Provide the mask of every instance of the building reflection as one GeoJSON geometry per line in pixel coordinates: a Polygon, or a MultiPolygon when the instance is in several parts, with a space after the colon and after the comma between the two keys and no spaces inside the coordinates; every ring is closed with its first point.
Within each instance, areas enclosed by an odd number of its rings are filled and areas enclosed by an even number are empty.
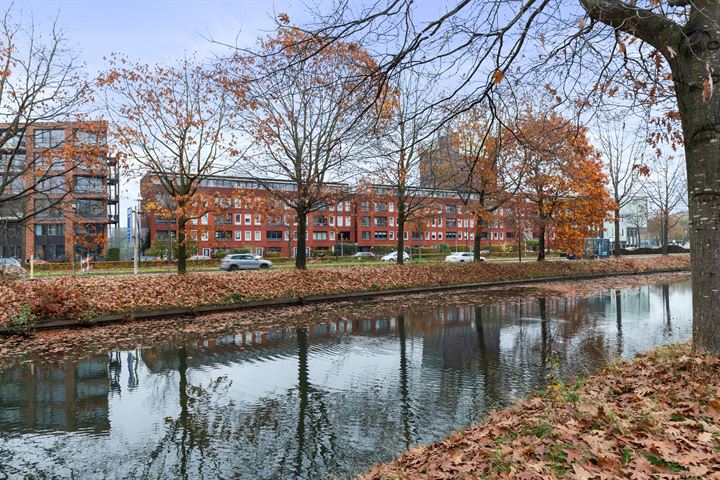
{"type": "Polygon", "coordinates": [[[0,430],[41,431],[73,431],[84,430],[96,433],[108,432],[110,426],[108,411],[108,397],[109,391],[108,362],[103,358],[80,361],[76,363],[67,361],[59,365],[52,366],[48,365],[38,366],[31,363],[20,366],[0,374],[0,430]]]}

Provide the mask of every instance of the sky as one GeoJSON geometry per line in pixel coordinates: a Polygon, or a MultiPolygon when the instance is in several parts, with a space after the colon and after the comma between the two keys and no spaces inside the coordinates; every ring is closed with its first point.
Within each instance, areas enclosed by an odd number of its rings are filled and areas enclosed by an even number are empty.
{"type": "MultiPolygon", "coordinates": [[[[294,22],[309,20],[306,6],[302,1],[290,0],[98,0],[17,0],[11,4],[13,17],[24,25],[31,19],[39,32],[49,31],[55,16],[70,44],[85,64],[89,75],[94,77],[107,66],[104,58],[115,52],[125,54],[129,59],[149,63],[168,63],[187,54],[197,53],[200,58],[221,55],[228,50],[210,41],[210,37],[219,42],[251,46],[257,38],[271,31],[275,15],[281,12],[289,14],[294,22]]],[[[121,226],[125,226],[125,210],[134,203],[139,191],[137,180],[124,178],[121,183],[121,226]]],[[[10,2],[0,0],[0,4],[6,9],[10,2]]]]}

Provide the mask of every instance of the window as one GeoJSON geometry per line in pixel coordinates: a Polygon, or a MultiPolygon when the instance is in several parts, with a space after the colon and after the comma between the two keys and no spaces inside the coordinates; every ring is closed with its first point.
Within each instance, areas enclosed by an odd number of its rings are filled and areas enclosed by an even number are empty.
{"type": "Polygon", "coordinates": [[[394,202],[389,202],[388,207],[389,205],[389,212],[394,212],[394,202]]]}
{"type": "Polygon", "coordinates": [[[470,235],[470,240],[474,240],[474,233],[471,232],[470,235]]]}
{"type": "Polygon", "coordinates": [[[332,241],[336,240],[335,239],[335,233],[334,231],[330,231],[329,234],[329,239],[332,241]]]}
{"type": "Polygon", "coordinates": [[[368,201],[364,201],[362,202],[361,203],[361,210],[366,212],[369,211],[370,207],[369,208],[369,203],[368,201]]]}
{"type": "Polygon", "coordinates": [[[211,249],[207,248],[204,248],[203,251],[203,255],[206,256],[210,256],[211,254],[211,249]]]}
{"type": "Polygon", "coordinates": [[[442,218],[438,218],[438,222],[437,226],[440,227],[444,226],[443,225],[443,220],[442,218]]]}
{"type": "Polygon", "coordinates": [[[201,240],[204,241],[208,241],[208,233],[207,231],[203,231],[202,233],[201,231],[201,240]]]}
{"type": "Polygon", "coordinates": [[[349,216],[345,216],[345,225],[346,227],[350,227],[351,225],[351,217],[349,216]]]}
{"type": "Polygon", "coordinates": [[[432,227],[436,227],[436,220],[437,219],[433,218],[431,220],[431,225],[432,227]]]}
{"type": "Polygon", "coordinates": [[[430,232],[425,232],[425,240],[429,240],[430,238],[430,232]]]}
{"type": "Polygon", "coordinates": [[[289,241],[289,233],[290,232],[286,231],[284,233],[284,239],[285,241],[289,241]]]}
{"type": "Polygon", "coordinates": [[[462,214],[462,207],[463,206],[459,205],[457,207],[457,212],[458,214],[462,214]]]}
{"type": "Polygon", "coordinates": [[[64,224],[35,224],[35,236],[64,236],[64,224]]]}
{"type": "Polygon", "coordinates": [[[432,240],[436,240],[436,233],[434,232],[432,232],[431,235],[432,240]]]}
{"type": "Polygon", "coordinates": [[[464,228],[468,228],[468,221],[466,218],[463,222],[464,226],[464,228]]]}
{"type": "Polygon", "coordinates": [[[447,205],[445,208],[447,214],[449,214],[453,215],[457,213],[457,207],[454,205],[447,205]]]}
{"type": "Polygon", "coordinates": [[[391,226],[395,226],[395,217],[389,217],[389,225],[391,226]]]}
{"type": "Polygon", "coordinates": [[[374,225],[377,227],[384,227],[388,226],[388,218],[386,217],[374,217],[374,225]]]}
{"type": "Polygon", "coordinates": [[[234,217],[234,221],[235,225],[242,225],[242,215],[240,214],[235,214],[234,217]]]}
{"type": "Polygon", "coordinates": [[[368,231],[362,231],[362,240],[370,240],[370,232],[368,231]]]}
{"type": "Polygon", "coordinates": [[[388,238],[388,232],[386,231],[375,231],[374,234],[374,239],[377,240],[387,240],[388,238]]]}
{"type": "Polygon", "coordinates": [[[75,129],[74,133],[75,139],[75,143],[78,145],[83,145],[98,146],[104,144],[104,135],[93,132],[88,132],[75,129]]]}
{"type": "Polygon", "coordinates": [[[215,225],[231,225],[232,223],[232,215],[230,214],[223,214],[219,215],[215,215],[215,225]]]}
{"type": "MultiPolygon", "coordinates": [[[[61,194],[65,192],[65,180],[64,176],[61,175],[57,176],[52,176],[38,181],[36,187],[37,191],[40,193],[50,195],[57,194],[61,194]]],[[[99,192],[102,193],[102,188],[99,192]]]]}
{"type": "Polygon", "coordinates": [[[472,219],[470,219],[469,224],[470,228],[474,228],[474,220],[472,219]]]}
{"type": "Polygon", "coordinates": [[[34,133],[34,144],[35,148],[53,148],[61,145],[65,138],[65,134],[64,129],[36,129],[34,133]]]}
{"type": "Polygon", "coordinates": [[[503,240],[504,234],[504,232],[500,232],[500,240],[503,240]]]}
{"type": "Polygon", "coordinates": [[[404,240],[408,240],[408,233],[409,232],[405,231],[403,236],[404,240]]]}
{"type": "Polygon", "coordinates": [[[318,227],[327,227],[328,225],[328,221],[327,217],[321,216],[316,216],[314,217],[313,218],[313,226],[318,227]]]}
{"type": "Polygon", "coordinates": [[[456,228],[457,226],[457,219],[453,218],[450,218],[446,219],[446,227],[449,228],[456,228]]]}
{"type": "Polygon", "coordinates": [[[248,230],[244,232],[244,240],[247,241],[251,241],[251,238],[252,232],[248,230]]]}
{"type": "Polygon", "coordinates": [[[374,209],[376,211],[384,212],[388,210],[387,203],[385,202],[375,202],[374,209]]]}
{"type": "Polygon", "coordinates": [[[365,227],[369,227],[370,225],[370,217],[361,217],[361,226],[365,227]]]}
{"type": "Polygon", "coordinates": [[[262,224],[262,220],[261,215],[257,214],[256,214],[254,218],[254,223],[256,226],[260,226],[262,224]]]}
{"type": "Polygon", "coordinates": [[[232,238],[232,231],[228,231],[222,230],[224,231],[215,231],[215,232],[214,236],[216,240],[225,241],[231,240],[232,238]]]}
{"type": "Polygon", "coordinates": [[[422,232],[412,232],[412,240],[422,240],[423,236],[422,232]]]}
{"type": "Polygon", "coordinates": [[[453,240],[457,238],[457,233],[455,232],[447,232],[446,235],[446,239],[449,240],[453,240]]]}
{"type": "Polygon", "coordinates": [[[282,231],[268,231],[267,230],[266,235],[267,240],[272,241],[282,241],[283,235],[282,236],[282,231]]]}
{"type": "Polygon", "coordinates": [[[208,225],[208,214],[204,214],[201,218],[201,224],[204,225],[208,225]]]}
{"type": "Polygon", "coordinates": [[[438,240],[442,240],[443,238],[443,234],[442,232],[438,232],[438,240]]]}
{"type": "Polygon", "coordinates": [[[238,241],[242,240],[242,232],[238,230],[236,230],[235,233],[235,240],[238,241]]]}
{"type": "Polygon", "coordinates": [[[331,226],[335,226],[335,218],[336,217],[332,216],[330,217],[329,218],[329,225],[331,226]]]}
{"type": "Polygon", "coordinates": [[[77,199],[75,207],[75,213],[78,217],[83,218],[101,219],[107,217],[107,208],[104,200],[86,199],[77,199]]]}
{"type": "Polygon", "coordinates": [[[337,222],[336,222],[338,227],[343,227],[343,217],[339,216],[338,218],[337,216],[337,222]]]}
{"type": "Polygon", "coordinates": [[[251,224],[251,214],[245,214],[244,216],[245,222],[244,222],[246,226],[252,225],[251,224]]]}
{"type": "Polygon", "coordinates": [[[389,238],[390,240],[394,240],[395,236],[395,232],[394,231],[390,231],[389,234],[389,238]]]}
{"type": "Polygon", "coordinates": [[[468,234],[467,232],[463,232],[463,236],[466,241],[468,238],[468,234]]]}
{"type": "Polygon", "coordinates": [[[257,241],[261,241],[261,231],[257,231],[257,229],[254,233],[254,240],[257,241]]]}
{"type": "Polygon", "coordinates": [[[506,239],[510,239],[514,238],[514,236],[513,232],[508,231],[506,234],[506,239]]]}
{"type": "Polygon", "coordinates": [[[350,201],[346,201],[344,202],[345,206],[345,210],[346,212],[350,212],[350,201]]]}
{"type": "Polygon", "coordinates": [[[92,194],[101,194],[105,192],[105,187],[103,178],[91,177],[75,177],[75,192],[79,193],[92,194]]]}
{"type": "Polygon", "coordinates": [[[313,232],[313,240],[320,240],[318,241],[326,240],[328,239],[328,235],[327,232],[313,232]]]}

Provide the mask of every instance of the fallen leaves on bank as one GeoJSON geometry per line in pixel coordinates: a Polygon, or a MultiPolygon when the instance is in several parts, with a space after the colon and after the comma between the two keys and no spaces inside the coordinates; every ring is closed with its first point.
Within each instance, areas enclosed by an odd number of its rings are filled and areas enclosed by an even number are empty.
{"type": "Polygon", "coordinates": [[[433,445],[417,447],[390,464],[377,465],[362,478],[367,480],[505,478],[528,479],[574,478],[579,479],[720,478],[720,358],[707,355],[692,355],[688,344],[662,348],[629,362],[613,364],[588,380],[569,384],[557,382],[546,390],[511,408],[491,413],[486,420],[433,445]]]}
{"type": "Polygon", "coordinates": [[[573,276],[622,272],[648,272],[654,270],[689,268],[689,255],[659,257],[607,259],[599,261],[557,261],[526,263],[482,263],[360,267],[342,267],[301,271],[281,271],[222,273],[197,273],[185,275],[167,275],[67,277],[0,284],[0,325],[7,322],[25,306],[29,306],[40,323],[57,319],[89,320],[103,314],[143,310],[245,302],[255,300],[320,295],[481,282],[573,276]]]}

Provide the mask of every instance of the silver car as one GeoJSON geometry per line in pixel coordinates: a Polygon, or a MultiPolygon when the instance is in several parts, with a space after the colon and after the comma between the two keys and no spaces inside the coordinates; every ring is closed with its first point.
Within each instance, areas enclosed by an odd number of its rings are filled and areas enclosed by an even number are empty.
{"type": "Polygon", "coordinates": [[[272,262],[270,261],[259,258],[255,255],[249,254],[228,254],[220,261],[220,268],[228,271],[232,271],[250,269],[268,269],[272,267],[272,262]]]}

